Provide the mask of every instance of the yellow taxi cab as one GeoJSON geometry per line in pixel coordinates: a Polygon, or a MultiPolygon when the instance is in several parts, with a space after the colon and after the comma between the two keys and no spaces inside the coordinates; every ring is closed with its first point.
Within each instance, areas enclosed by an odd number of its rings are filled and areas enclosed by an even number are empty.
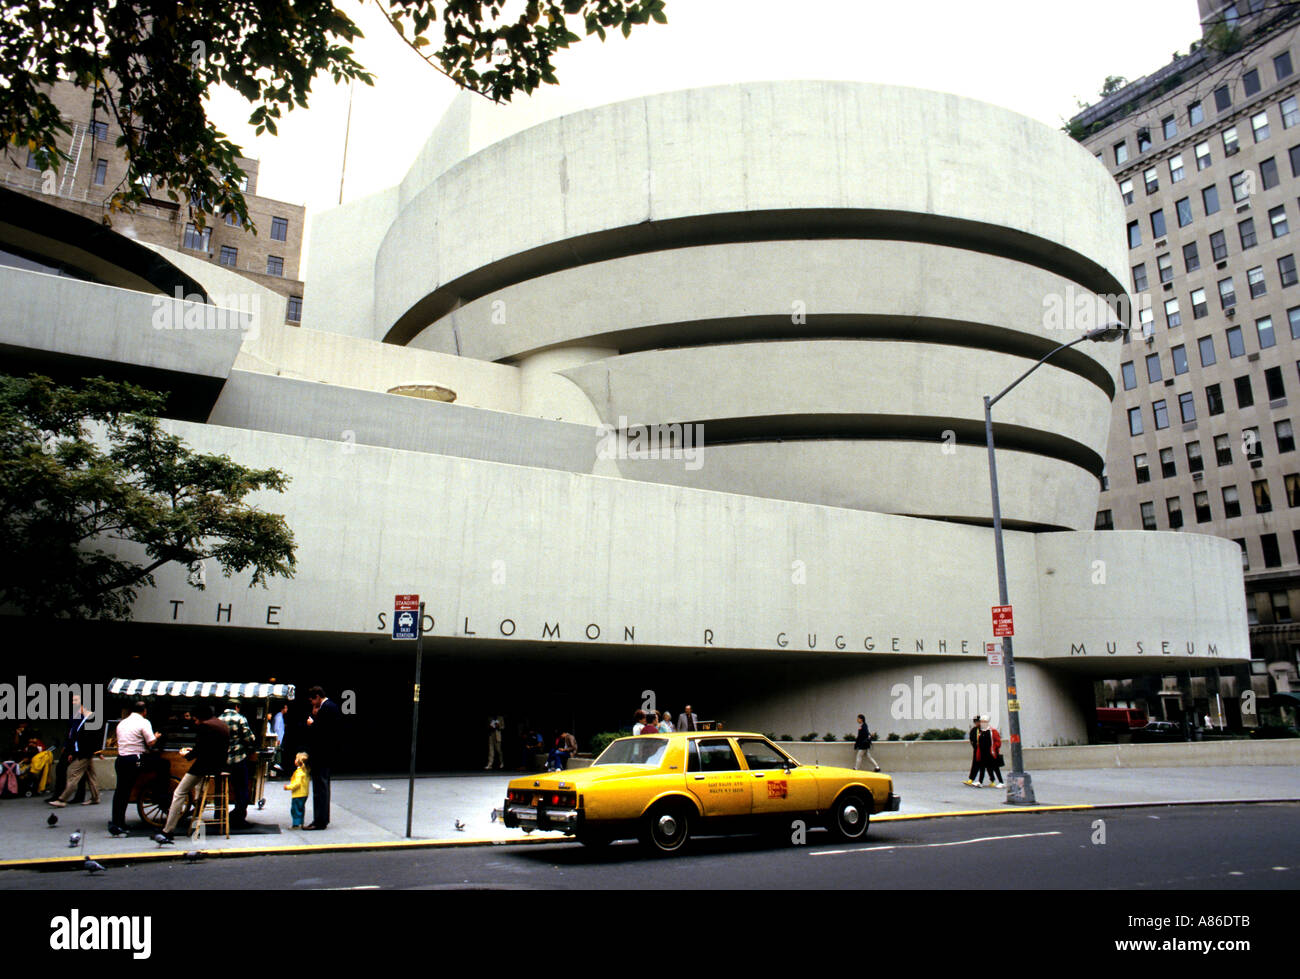
{"type": "Polygon", "coordinates": [[[871,814],[898,810],[900,803],[889,775],[800,763],[759,733],[721,731],[632,736],[613,741],[589,767],[516,778],[509,783],[502,818],[507,827],[565,832],[588,846],[603,846],[617,839],[636,837],[653,852],[668,854],[683,849],[691,835],[790,828],[793,819],[803,819],[808,826],[822,824],[839,840],[852,841],[865,837],[871,814]]]}

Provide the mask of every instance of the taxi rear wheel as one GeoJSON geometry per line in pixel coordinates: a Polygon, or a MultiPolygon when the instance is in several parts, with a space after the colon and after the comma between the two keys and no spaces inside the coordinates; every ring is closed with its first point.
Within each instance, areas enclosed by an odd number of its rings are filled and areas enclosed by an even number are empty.
{"type": "Polygon", "coordinates": [[[834,804],[827,820],[827,828],[833,836],[842,841],[855,841],[867,836],[871,806],[869,802],[860,792],[846,792],[834,804]]]}
{"type": "Polygon", "coordinates": [[[684,848],[689,837],[691,815],[684,805],[676,803],[665,803],[652,808],[643,818],[640,839],[643,845],[652,852],[659,855],[665,855],[678,852],[684,848]]]}

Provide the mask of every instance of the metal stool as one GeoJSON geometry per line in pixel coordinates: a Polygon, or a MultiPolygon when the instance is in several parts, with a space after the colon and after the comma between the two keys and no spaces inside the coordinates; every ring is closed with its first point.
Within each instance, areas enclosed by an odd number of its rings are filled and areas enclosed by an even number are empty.
{"type": "Polygon", "coordinates": [[[228,772],[215,775],[209,775],[205,778],[191,826],[191,834],[198,832],[200,825],[204,827],[215,824],[215,829],[229,839],[230,835],[229,810],[230,800],[228,772]],[[210,816],[207,811],[210,805],[212,812],[210,816]]]}

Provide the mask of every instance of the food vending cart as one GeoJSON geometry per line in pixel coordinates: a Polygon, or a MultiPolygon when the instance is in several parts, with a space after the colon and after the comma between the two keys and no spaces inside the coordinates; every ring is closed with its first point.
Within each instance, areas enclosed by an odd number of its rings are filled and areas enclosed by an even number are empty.
{"type": "MultiPolygon", "coordinates": [[[[131,795],[140,818],[151,827],[163,828],[174,792],[190,763],[180,752],[195,745],[193,710],[201,702],[209,702],[219,716],[226,700],[237,699],[257,741],[256,754],[251,770],[250,800],[260,809],[265,805],[264,793],[267,770],[277,748],[268,723],[281,703],[295,699],[295,686],[270,682],[237,683],[205,681],[172,681],[114,678],[107,688],[115,707],[127,709],[136,700],[148,704],[148,717],[160,737],[156,746],[147,753],[131,795]]],[[[116,717],[104,725],[104,757],[116,756],[116,717]]]]}

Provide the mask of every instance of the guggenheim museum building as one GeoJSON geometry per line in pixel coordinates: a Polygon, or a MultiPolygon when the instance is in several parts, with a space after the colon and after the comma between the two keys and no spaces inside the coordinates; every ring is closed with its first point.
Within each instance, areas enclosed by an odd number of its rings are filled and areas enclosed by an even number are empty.
{"type": "MultiPolygon", "coordinates": [[[[169,426],[196,449],[287,472],[291,486],[257,503],[285,516],[297,539],[298,574],[255,589],[216,570],[168,569],[138,598],[131,623],[18,623],[26,649],[61,648],[83,682],[117,676],[322,683],[336,697],[348,691],[357,727],[404,759],[415,644],[392,640],[394,595],[417,593],[426,604],[421,732],[428,765],[478,761],[486,718],[584,737],[628,724],[637,707],[655,706],[778,735],[851,731],[860,711],[881,736],[965,724],[978,711],[1005,725],[1004,673],[985,658],[998,594],[982,404],[1054,348],[1115,317],[1127,320],[1125,210],[1112,176],[1080,145],[1043,124],[991,105],[946,94],[876,84],[808,81],[741,84],[671,92],[561,114],[461,97],[448,111],[398,186],[313,217],[301,327],[284,324],[283,297],[185,253],[50,229],[32,199],[4,225],[5,249],[30,260],[0,269],[5,369],[127,377],[172,392],[169,426]]],[[[1086,342],[1055,355],[993,410],[1024,743],[1087,742],[1098,679],[1225,667],[1249,660],[1241,555],[1233,541],[1192,533],[1093,531],[1121,345],[1086,342]]]]}

